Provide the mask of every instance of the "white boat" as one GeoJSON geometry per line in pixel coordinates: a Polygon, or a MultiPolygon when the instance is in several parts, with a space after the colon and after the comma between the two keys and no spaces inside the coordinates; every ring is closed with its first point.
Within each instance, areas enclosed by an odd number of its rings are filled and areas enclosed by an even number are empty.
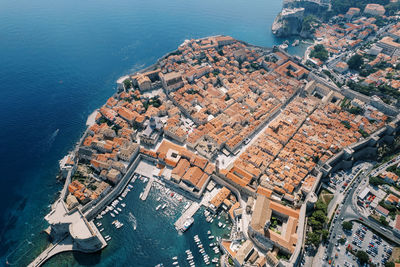
{"type": "Polygon", "coordinates": [[[143,193],[144,192],[140,193],[139,198],[142,198],[143,194],[143,193]]]}
{"type": "Polygon", "coordinates": [[[114,210],[114,213],[118,215],[120,213],[116,210],[114,210]]]}
{"type": "Polygon", "coordinates": [[[159,197],[158,196],[157,201],[160,201],[161,199],[161,197],[159,197]]]}
{"type": "Polygon", "coordinates": [[[166,203],[164,203],[161,208],[164,209],[165,209],[166,205],[166,203]]]}
{"type": "Polygon", "coordinates": [[[179,258],[176,256],[175,256],[171,259],[175,261],[179,258]]]}
{"type": "Polygon", "coordinates": [[[137,222],[135,216],[130,212],[129,211],[128,219],[132,224],[134,230],[136,230],[137,224],[137,222]]]}
{"type": "Polygon", "coordinates": [[[103,238],[109,238],[111,236],[107,235],[103,238]]]}
{"type": "Polygon", "coordinates": [[[210,237],[209,235],[209,238],[210,240],[215,238],[214,237],[212,234],[210,237]]]}
{"type": "Polygon", "coordinates": [[[115,217],[114,213],[110,213],[111,216],[114,217],[115,217]]]}
{"type": "Polygon", "coordinates": [[[208,235],[211,235],[211,231],[209,229],[207,232],[208,235]]]}
{"type": "Polygon", "coordinates": [[[121,203],[122,208],[123,207],[126,207],[126,204],[125,203],[121,203]]]}
{"type": "Polygon", "coordinates": [[[117,210],[120,212],[122,212],[122,209],[118,207],[117,210]]]}
{"type": "Polygon", "coordinates": [[[184,224],[182,230],[184,232],[193,224],[194,220],[191,216],[190,218],[187,219],[184,224]]]}
{"type": "Polygon", "coordinates": [[[174,266],[180,264],[176,261],[174,262],[173,263],[174,266]]]}
{"type": "Polygon", "coordinates": [[[159,204],[156,208],[156,210],[159,210],[161,206],[161,204],[159,204]]]}
{"type": "Polygon", "coordinates": [[[100,232],[104,231],[104,228],[102,228],[99,230],[100,232]]]}
{"type": "Polygon", "coordinates": [[[122,197],[118,197],[118,198],[121,202],[123,200],[122,197]]]}

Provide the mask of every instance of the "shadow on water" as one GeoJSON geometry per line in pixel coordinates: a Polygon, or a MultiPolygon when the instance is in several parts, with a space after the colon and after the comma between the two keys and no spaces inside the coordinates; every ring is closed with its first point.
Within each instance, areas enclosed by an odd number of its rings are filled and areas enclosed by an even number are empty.
{"type": "Polygon", "coordinates": [[[18,218],[16,215],[10,215],[7,221],[2,229],[0,236],[0,240],[1,242],[5,241],[3,239],[4,233],[15,228],[18,218]]]}
{"type": "Polygon", "coordinates": [[[18,206],[17,209],[17,211],[22,211],[25,207],[27,203],[27,198],[25,197],[18,206]]]}
{"type": "Polygon", "coordinates": [[[1,257],[5,256],[8,251],[10,247],[15,247],[17,244],[15,240],[2,240],[4,241],[0,241],[2,242],[2,246],[0,248],[0,255],[1,257]]]}
{"type": "Polygon", "coordinates": [[[71,253],[74,259],[79,265],[86,266],[92,266],[96,265],[100,263],[102,251],[101,251],[94,253],[89,254],[75,251],[71,253]],[[90,255],[90,257],[87,256],[90,255]]]}
{"type": "Polygon", "coordinates": [[[51,258],[42,265],[43,267],[54,266],[72,266],[70,262],[74,262],[73,266],[95,266],[99,265],[102,258],[102,251],[101,251],[94,253],[86,253],[75,251],[71,251],[73,252],[64,252],[57,255],[51,258]]]}

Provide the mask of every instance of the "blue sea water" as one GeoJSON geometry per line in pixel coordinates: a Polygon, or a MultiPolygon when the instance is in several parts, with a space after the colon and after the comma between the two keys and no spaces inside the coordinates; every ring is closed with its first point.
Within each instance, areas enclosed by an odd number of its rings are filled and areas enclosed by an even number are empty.
{"type": "MultiPolygon", "coordinates": [[[[282,4],[281,0],[87,0],[2,0],[0,4],[0,112],[1,116],[0,147],[0,265],[5,264],[6,258],[12,258],[16,265],[24,265],[23,259],[16,261],[21,250],[31,256],[46,245],[46,236],[41,232],[46,226],[43,218],[62,186],[55,178],[58,172],[58,162],[74,145],[84,131],[86,118],[95,109],[102,105],[115,90],[115,82],[117,78],[151,64],[167,52],[173,50],[186,39],[222,34],[229,35],[256,45],[271,46],[283,42],[272,35],[270,27],[282,4]],[[32,246],[27,241],[33,242],[32,246]]],[[[161,233],[154,231],[150,234],[140,233],[140,227],[136,237],[131,240],[135,254],[126,249],[112,255],[116,245],[110,245],[102,254],[133,266],[146,266],[146,261],[153,264],[154,253],[161,258],[169,256],[152,244],[167,242],[173,232],[165,231],[161,233]],[[150,247],[154,250],[150,254],[146,252],[150,247]]],[[[103,257],[75,255],[58,257],[67,265],[93,265],[112,266],[114,262],[103,257]]],[[[148,225],[160,223],[158,217],[144,211],[152,219],[148,225]]],[[[304,47],[290,47],[290,52],[301,53],[304,47]]],[[[123,246],[131,246],[127,240],[123,246]]]]}

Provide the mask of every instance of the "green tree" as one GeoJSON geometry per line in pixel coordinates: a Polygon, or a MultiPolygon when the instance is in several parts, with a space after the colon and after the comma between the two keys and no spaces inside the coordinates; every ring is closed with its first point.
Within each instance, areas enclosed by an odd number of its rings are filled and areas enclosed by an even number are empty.
{"type": "Polygon", "coordinates": [[[355,54],[349,59],[347,63],[350,69],[357,70],[359,70],[363,63],[363,59],[361,55],[355,54]]]}
{"type": "Polygon", "coordinates": [[[369,179],[369,183],[372,185],[376,186],[380,185],[385,184],[385,181],[383,179],[376,177],[370,177],[369,179]]]}
{"type": "Polygon", "coordinates": [[[363,264],[368,263],[369,259],[369,258],[368,254],[364,251],[359,250],[358,252],[357,250],[356,256],[362,265],[363,264]]]}
{"type": "Polygon", "coordinates": [[[315,210],[317,211],[313,212],[312,217],[321,222],[325,222],[326,220],[326,216],[324,212],[325,211],[319,210],[315,210]]]}
{"type": "Polygon", "coordinates": [[[309,15],[307,16],[303,19],[302,28],[303,31],[308,31],[312,30],[313,33],[316,30],[312,29],[312,24],[317,21],[318,21],[316,17],[312,15],[309,15]]]}
{"type": "Polygon", "coordinates": [[[343,222],[342,225],[343,229],[348,231],[352,230],[352,228],[353,224],[351,222],[347,221],[343,222]]]}
{"type": "Polygon", "coordinates": [[[321,221],[314,219],[316,218],[310,217],[309,222],[309,223],[313,230],[321,230],[323,227],[323,223],[321,221]]]}
{"type": "Polygon", "coordinates": [[[395,263],[393,262],[386,262],[385,265],[385,267],[395,267],[395,263]]]}
{"type": "Polygon", "coordinates": [[[329,231],[326,229],[324,229],[321,231],[321,235],[323,240],[327,240],[328,239],[329,231]]]}
{"type": "Polygon", "coordinates": [[[320,59],[322,61],[326,61],[329,57],[328,51],[325,48],[322,44],[316,44],[310,54],[311,57],[314,57],[320,59]]]}
{"type": "Polygon", "coordinates": [[[380,220],[379,218],[380,223],[386,226],[389,224],[386,220],[387,219],[383,216],[380,216],[380,220]]]}
{"type": "Polygon", "coordinates": [[[326,212],[327,208],[327,205],[323,202],[324,201],[318,200],[315,205],[315,209],[317,210],[321,210],[325,212],[326,212]]]}
{"type": "Polygon", "coordinates": [[[312,244],[315,246],[318,246],[320,242],[320,235],[318,233],[314,232],[308,232],[307,235],[307,243],[312,244]]]}
{"type": "MultiPolygon", "coordinates": [[[[343,14],[347,12],[350,7],[356,7],[361,9],[362,10],[365,8],[366,4],[371,3],[371,0],[333,0],[331,1],[332,11],[332,15],[343,14]]],[[[390,0],[374,0],[374,3],[385,5],[389,4],[390,0]]]]}
{"type": "Polygon", "coordinates": [[[132,87],[132,83],[130,79],[125,79],[123,82],[126,89],[128,89],[132,87]]]}

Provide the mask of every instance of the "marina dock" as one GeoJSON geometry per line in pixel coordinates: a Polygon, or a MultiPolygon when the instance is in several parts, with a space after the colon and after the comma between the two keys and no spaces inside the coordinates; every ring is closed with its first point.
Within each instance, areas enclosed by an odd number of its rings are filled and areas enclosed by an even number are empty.
{"type": "Polygon", "coordinates": [[[142,201],[146,200],[151,188],[154,181],[154,177],[150,177],[145,189],[141,198],[141,200],[144,200],[142,201]]]}
{"type": "Polygon", "coordinates": [[[197,211],[200,208],[201,204],[196,202],[193,202],[191,206],[187,209],[175,223],[175,228],[178,230],[182,229],[184,224],[186,220],[194,215],[197,211]]]}

